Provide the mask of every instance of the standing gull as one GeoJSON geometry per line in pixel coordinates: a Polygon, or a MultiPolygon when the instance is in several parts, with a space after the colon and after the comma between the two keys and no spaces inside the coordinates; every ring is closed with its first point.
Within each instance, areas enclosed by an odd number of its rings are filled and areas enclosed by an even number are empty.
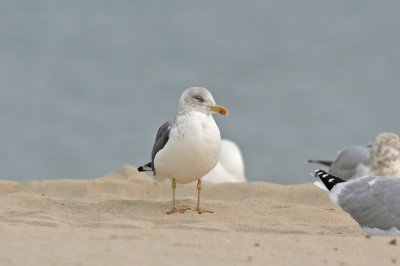
{"type": "Polygon", "coordinates": [[[219,129],[212,116],[213,112],[223,115],[229,114],[227,108],[216,104],[211,94],[207,89],[199,87],[193,87],[185,90],[182,94],[179,101],[177,113],[173,118],[162,125],[159,129],[157,133],[151,156],[152,162],[138,168],[138,171],[153,171],[156,180],[160,181],[167,178],[172,180],[173,201],[171,210],[166,213],[169,214],[177,212],[182,213],[190,208],[178,208],[175,203],[175,197],[176,183],[185,184],[190,183],[197,180],[198,197],[196,210],[199,214],[212,211],[204,210],[200,206],[201,178],[214,168],[218,162],[221,146],[221,139],[219,129]]]}
{"type": "Polygon", "coordinates": [[[341,178],[329,174],[322,170],[316,170],[313,175],[321,180],[329,191],[329,195],[330,199],[345,211],[350,214],[353,219],[370,235],[400,235],[400,178],[396,177],[365,176],[347,181],[341,178]]]}
{"type": "Polygon", "coordinates": [[[400,176],[400,138],[396,133],[385,132],[377,135],[377,136],[373,144],[369,144],[362,146],[353,146],[340,151],[334,161],[314,160],[309,160],[310,163],[318,163],[329,167],[328,173],[335,176],[339,176],[344,179],[347,180],[367,175],[388,176],[400,176]]]}

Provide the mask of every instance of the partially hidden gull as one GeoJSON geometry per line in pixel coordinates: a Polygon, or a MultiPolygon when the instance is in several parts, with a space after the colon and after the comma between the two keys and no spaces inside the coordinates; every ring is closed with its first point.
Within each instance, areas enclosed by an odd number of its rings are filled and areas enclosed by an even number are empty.
{"type": "Polygon", "coordinates": [[[247,180],[245,176],[245,169],[242,154],[238,145],[234,142],[230,140],[226,139],[221,139],[221,150],[218,163],[209,173],[202,178],[202,180],[212,183],[231,183],[246,182],[247,180]]]}
{"type": "Polygon", "coordinates": [[[400,177],[364,176],[347,181],[340,177],[335,176],[318,169],[313,174],[315,177],[320,179],[329,191],[329,196],[331,200],[339,206],[346,212],[362,227],[364,231],[371,235],[400,235],[400,177]]]}
{"type": "Polygon", "coordinates": [[[198,195],[196,211],[200,214],[204,212],[213,212],[200,207],[201,178],[216,166],[219,158],[221,146],[221,140],[220,131],[212,116],[213,113],[218,113],[222,115],[227,115],[228,111],[226,107],[216,104],[211,94],[207,89],[199,87],[192,87],[185,90],[180,97],[178,107],[177,114],[170,120],[164,123],[158,130],[151,155],[151,162],[138,168],[138,171],[152,171],[156,180],[161,181],[167,179],[172,180],[172,190],[173,194],[172,207],[166,214],[177,213],[182,213],[191,208],[177,208],[175,201],[175,197],[176,183],[185,184],[193,182],[197,180],[197,185],[198,195]]]}
{"type": "Polygon", "coordinates": [[[386,176],[400,176],[400,139],[397,134],[389,132],[384,132],[377,135],[373,144],[369,144],[349,147],[339,152],[337,156],[333,161],[323,160],[309,160],[310,163],[318,163],[329,167],[328,173],[342,178],[347,180],[367,175],[386,176]]]}

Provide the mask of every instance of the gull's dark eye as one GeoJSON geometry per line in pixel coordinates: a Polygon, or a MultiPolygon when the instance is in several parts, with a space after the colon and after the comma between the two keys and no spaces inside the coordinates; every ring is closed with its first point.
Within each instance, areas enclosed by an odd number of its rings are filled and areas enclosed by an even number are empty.
{"type": "Polygon", "coordinates": [[[195,99],[199,102],[204,102],[204,101],[203,97],[199,96],[194,96],[195,99]]]}

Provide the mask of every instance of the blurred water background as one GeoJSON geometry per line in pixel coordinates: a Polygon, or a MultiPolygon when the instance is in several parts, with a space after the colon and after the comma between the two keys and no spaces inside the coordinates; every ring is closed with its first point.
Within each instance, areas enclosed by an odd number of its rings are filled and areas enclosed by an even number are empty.
{"type": "Polygon", "coordinates": [[[233,140],[241,147],[244,156],[247,176],[251,181],[264,181],[288,184],[314,181],[308,173],[316,167],[305,163],[308,158],[331,159],[339,148],[371,141],[379,131],[400,132],[399,112],[400,87],[400,2],[363,0],[340,1],[210,1],[130,1],[126,0],[106,1],[101,0],[41,1],[20,0],[0,2],[0,178],[15,180],[99,177],[126,164],[137,165],[148,162],[157,127],[175,113],[179,96],[185,88],[196,85],[209,88],[217,102],[230,108],[231,116],[225,117],[215,116],[223,137],[233,140]]]}

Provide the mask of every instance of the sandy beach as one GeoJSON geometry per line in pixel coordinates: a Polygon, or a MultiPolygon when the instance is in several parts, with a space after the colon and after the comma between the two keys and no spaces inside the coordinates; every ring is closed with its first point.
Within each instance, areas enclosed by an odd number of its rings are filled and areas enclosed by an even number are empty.
{"type": "MultiPolygon", "coordinates": [[[[202,203],[204,207],[213,210],[213,214],[188,211],[183,214],[165,214],[171,203],[171,193],[170,182],[156,183],[149,177],[136,171],[135,166],[126,166],[103,177],[91,180],[42,180],[23,182],[0,181],[0,265],[290,265],[299,263],[305,265],[394,265],[400,262],[400,247],[396,237],[368,237],[350,217],[330,202],[327,195],[312,184],[292,185],[281,185],[263,182],[235,184],[215,184],[203,183],[202,203]]],[[[195,208],[197,197],[196,184],[177,185],[177,204],[195,208]]]]}

